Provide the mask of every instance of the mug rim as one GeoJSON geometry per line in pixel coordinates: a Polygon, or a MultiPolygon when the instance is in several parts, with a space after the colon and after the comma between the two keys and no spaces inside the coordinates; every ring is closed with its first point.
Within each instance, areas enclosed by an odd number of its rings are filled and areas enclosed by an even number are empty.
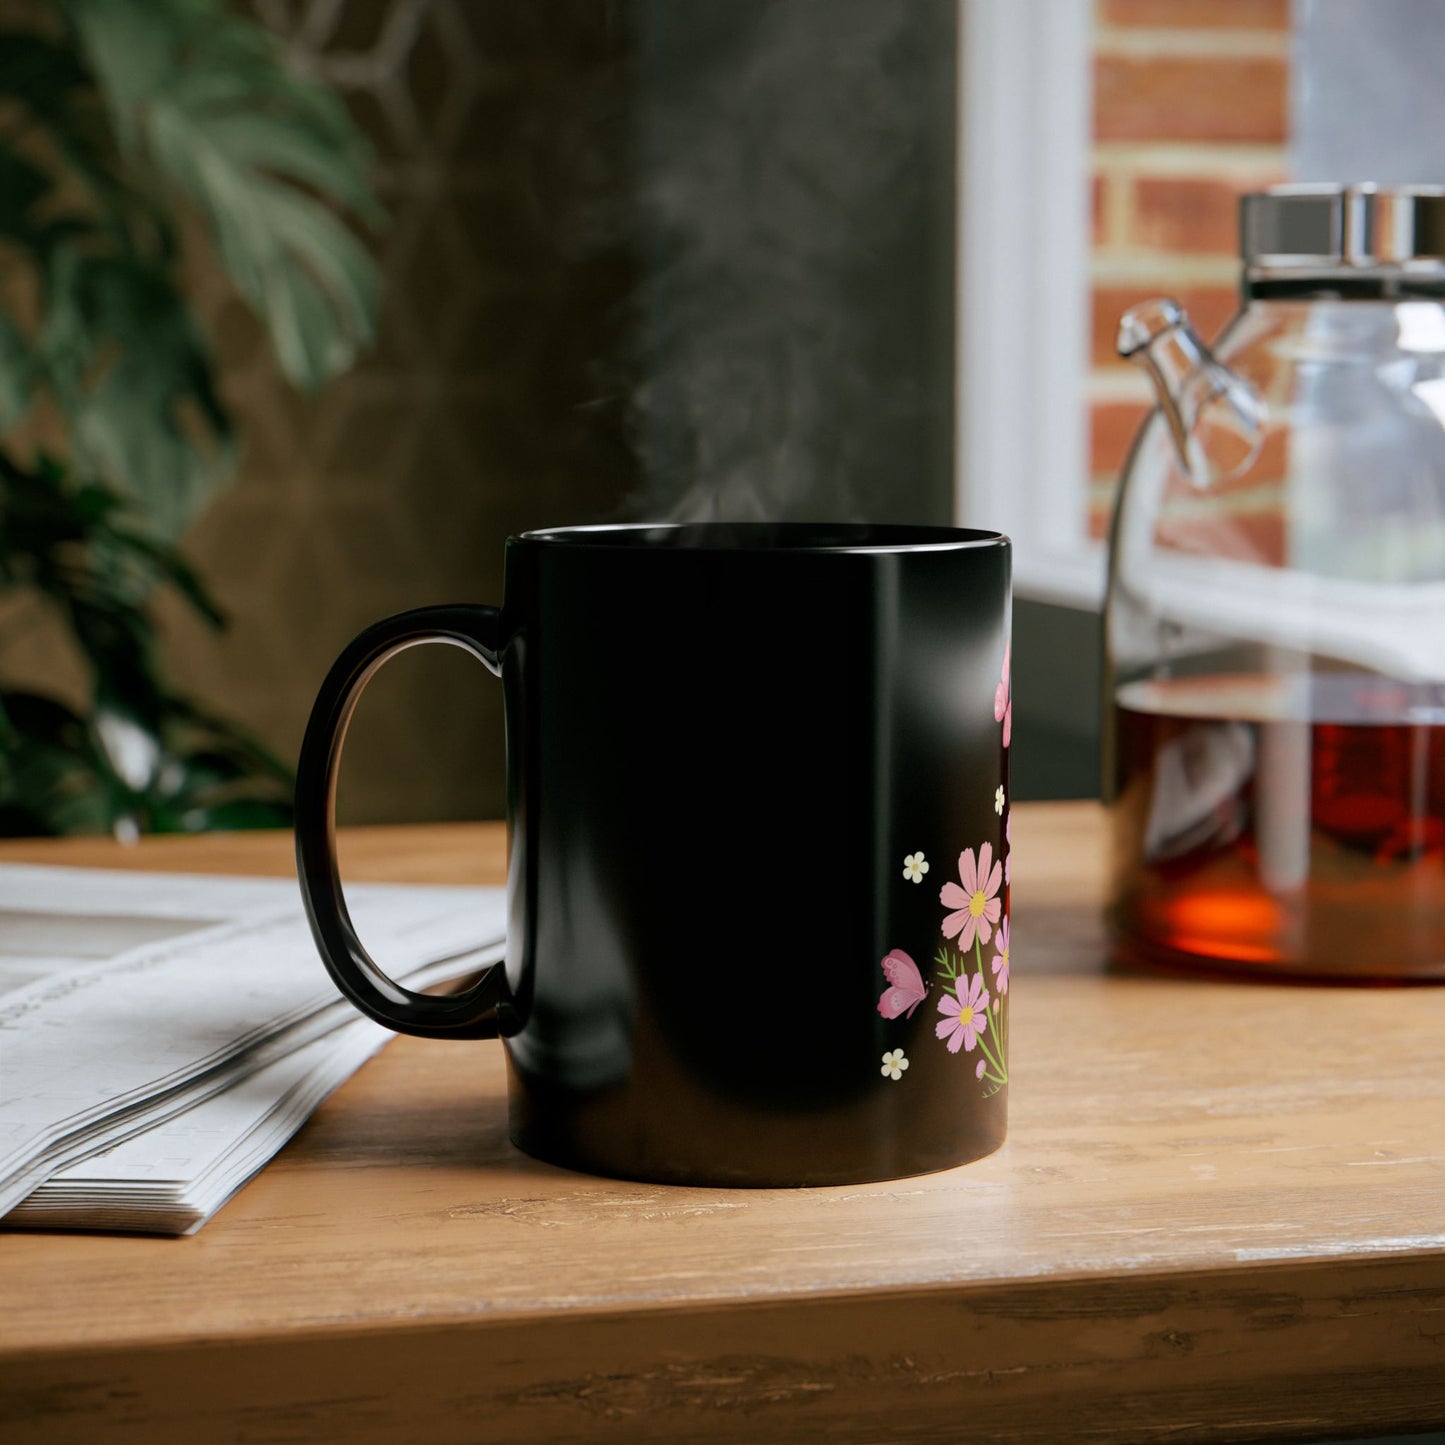
{"type": "Polygon", "coordinates": [[[1011,544],[1007,534],[983,529],[907,524],[844,522],[711,522],[675,523],[635,522],[579,525],[531,530],[508,539],[508,546],[523,543],[554,548],[612,550],[691,550],[762,553],[803,553],[886,554],[983,550],[1011,544]]]}

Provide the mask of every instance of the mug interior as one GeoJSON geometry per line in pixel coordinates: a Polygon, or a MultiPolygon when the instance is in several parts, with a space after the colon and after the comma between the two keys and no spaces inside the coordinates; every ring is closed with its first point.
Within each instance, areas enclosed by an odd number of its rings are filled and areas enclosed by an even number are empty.
{"type": "Polygon", "coordinates": [[[640,523],[566,527],[530,531],[521,535],[521,542],[577,547],[831,552],[838,551],[899,551],[980,548],[1004,544],[1007,539],[997,532],[949,527],[859,523],[762,523],[706,522],[671,524],[640,523]]]}

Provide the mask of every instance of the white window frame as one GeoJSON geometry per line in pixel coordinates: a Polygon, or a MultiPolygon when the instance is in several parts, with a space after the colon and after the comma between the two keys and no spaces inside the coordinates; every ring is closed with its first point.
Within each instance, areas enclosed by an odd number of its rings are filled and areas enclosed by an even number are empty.
{"type": "Polygon", "coordinates": [[[1014,541],[1014,585],[1016,595],[1083,608],[1102,606],[1106,549],[1088,537],[1088,330],[1092,105],[1092,0],[959,0],[959,170],[957,230],[955,513],[959,523],[1007,532],[1014,541]]]}

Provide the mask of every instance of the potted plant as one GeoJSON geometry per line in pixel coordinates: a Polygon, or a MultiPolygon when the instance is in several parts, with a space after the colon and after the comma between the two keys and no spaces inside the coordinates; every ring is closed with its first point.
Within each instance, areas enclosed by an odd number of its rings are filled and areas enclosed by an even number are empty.
{"type": "Polygon", "coordinates": [[[350,222],[378,222],[366,147],[337,95],[288,65],[272,34],[215,0],[37,0],[0,35],[0,606],[23,591],[39,597],[61,618],[90,678],[85,704],[6,685],[0,628],[0,833],[174,830],[281,824],[290,819],[290,769],[237,727],[188,697],[166,677],[150,609],[156,589],[172,589],[215,625],[222,616],[177,548],[185,527],[234,472],[238,434],[218,389],[215,358],[185,296],[181,269],[190,243],[208,245],[239,296],[261,320],[280,369],[294,386],[313,391],[347,369],[372,340],[377,306],[377,268],[350,222]]]}

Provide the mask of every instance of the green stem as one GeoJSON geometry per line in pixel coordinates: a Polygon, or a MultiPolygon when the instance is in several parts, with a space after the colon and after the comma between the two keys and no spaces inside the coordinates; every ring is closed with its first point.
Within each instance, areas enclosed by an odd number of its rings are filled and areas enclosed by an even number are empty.
{"type": "MultiPolygon", "coordinates": [[[[993,1019],[985,1010],[986,1030],[979,1033],[977,1041],[980,1049],[988,1061],[999,1074],[998,1082],[1007,1083],[1007,1068],[995,1055],[995,1051],[988,1048],[985,1042],[986,1035],[992,1033],[994,1028],[993,1019]]],[[[983,966],[981,954],[981,940],[979,934],[975,932],[975,950],[976,962],[980,977],[983,977],[983,966]]],[[[1003,1012],[1005,1007],[1001,1004],[999,1017],[1003,1012]]],[[[1001,1038],[999,1047],[1005,1047],[1001,1038]]]]}
{"type": "Polygon", "coordinates": [[[991,1022],[989,1029],[979,1033],[977,1037],[978,1046],[987,1061],[999,1075],[999,1082],[1007,1083],[1007,1069],[986,1042],[986,1038],[992,1027],[991,1022]]]}

